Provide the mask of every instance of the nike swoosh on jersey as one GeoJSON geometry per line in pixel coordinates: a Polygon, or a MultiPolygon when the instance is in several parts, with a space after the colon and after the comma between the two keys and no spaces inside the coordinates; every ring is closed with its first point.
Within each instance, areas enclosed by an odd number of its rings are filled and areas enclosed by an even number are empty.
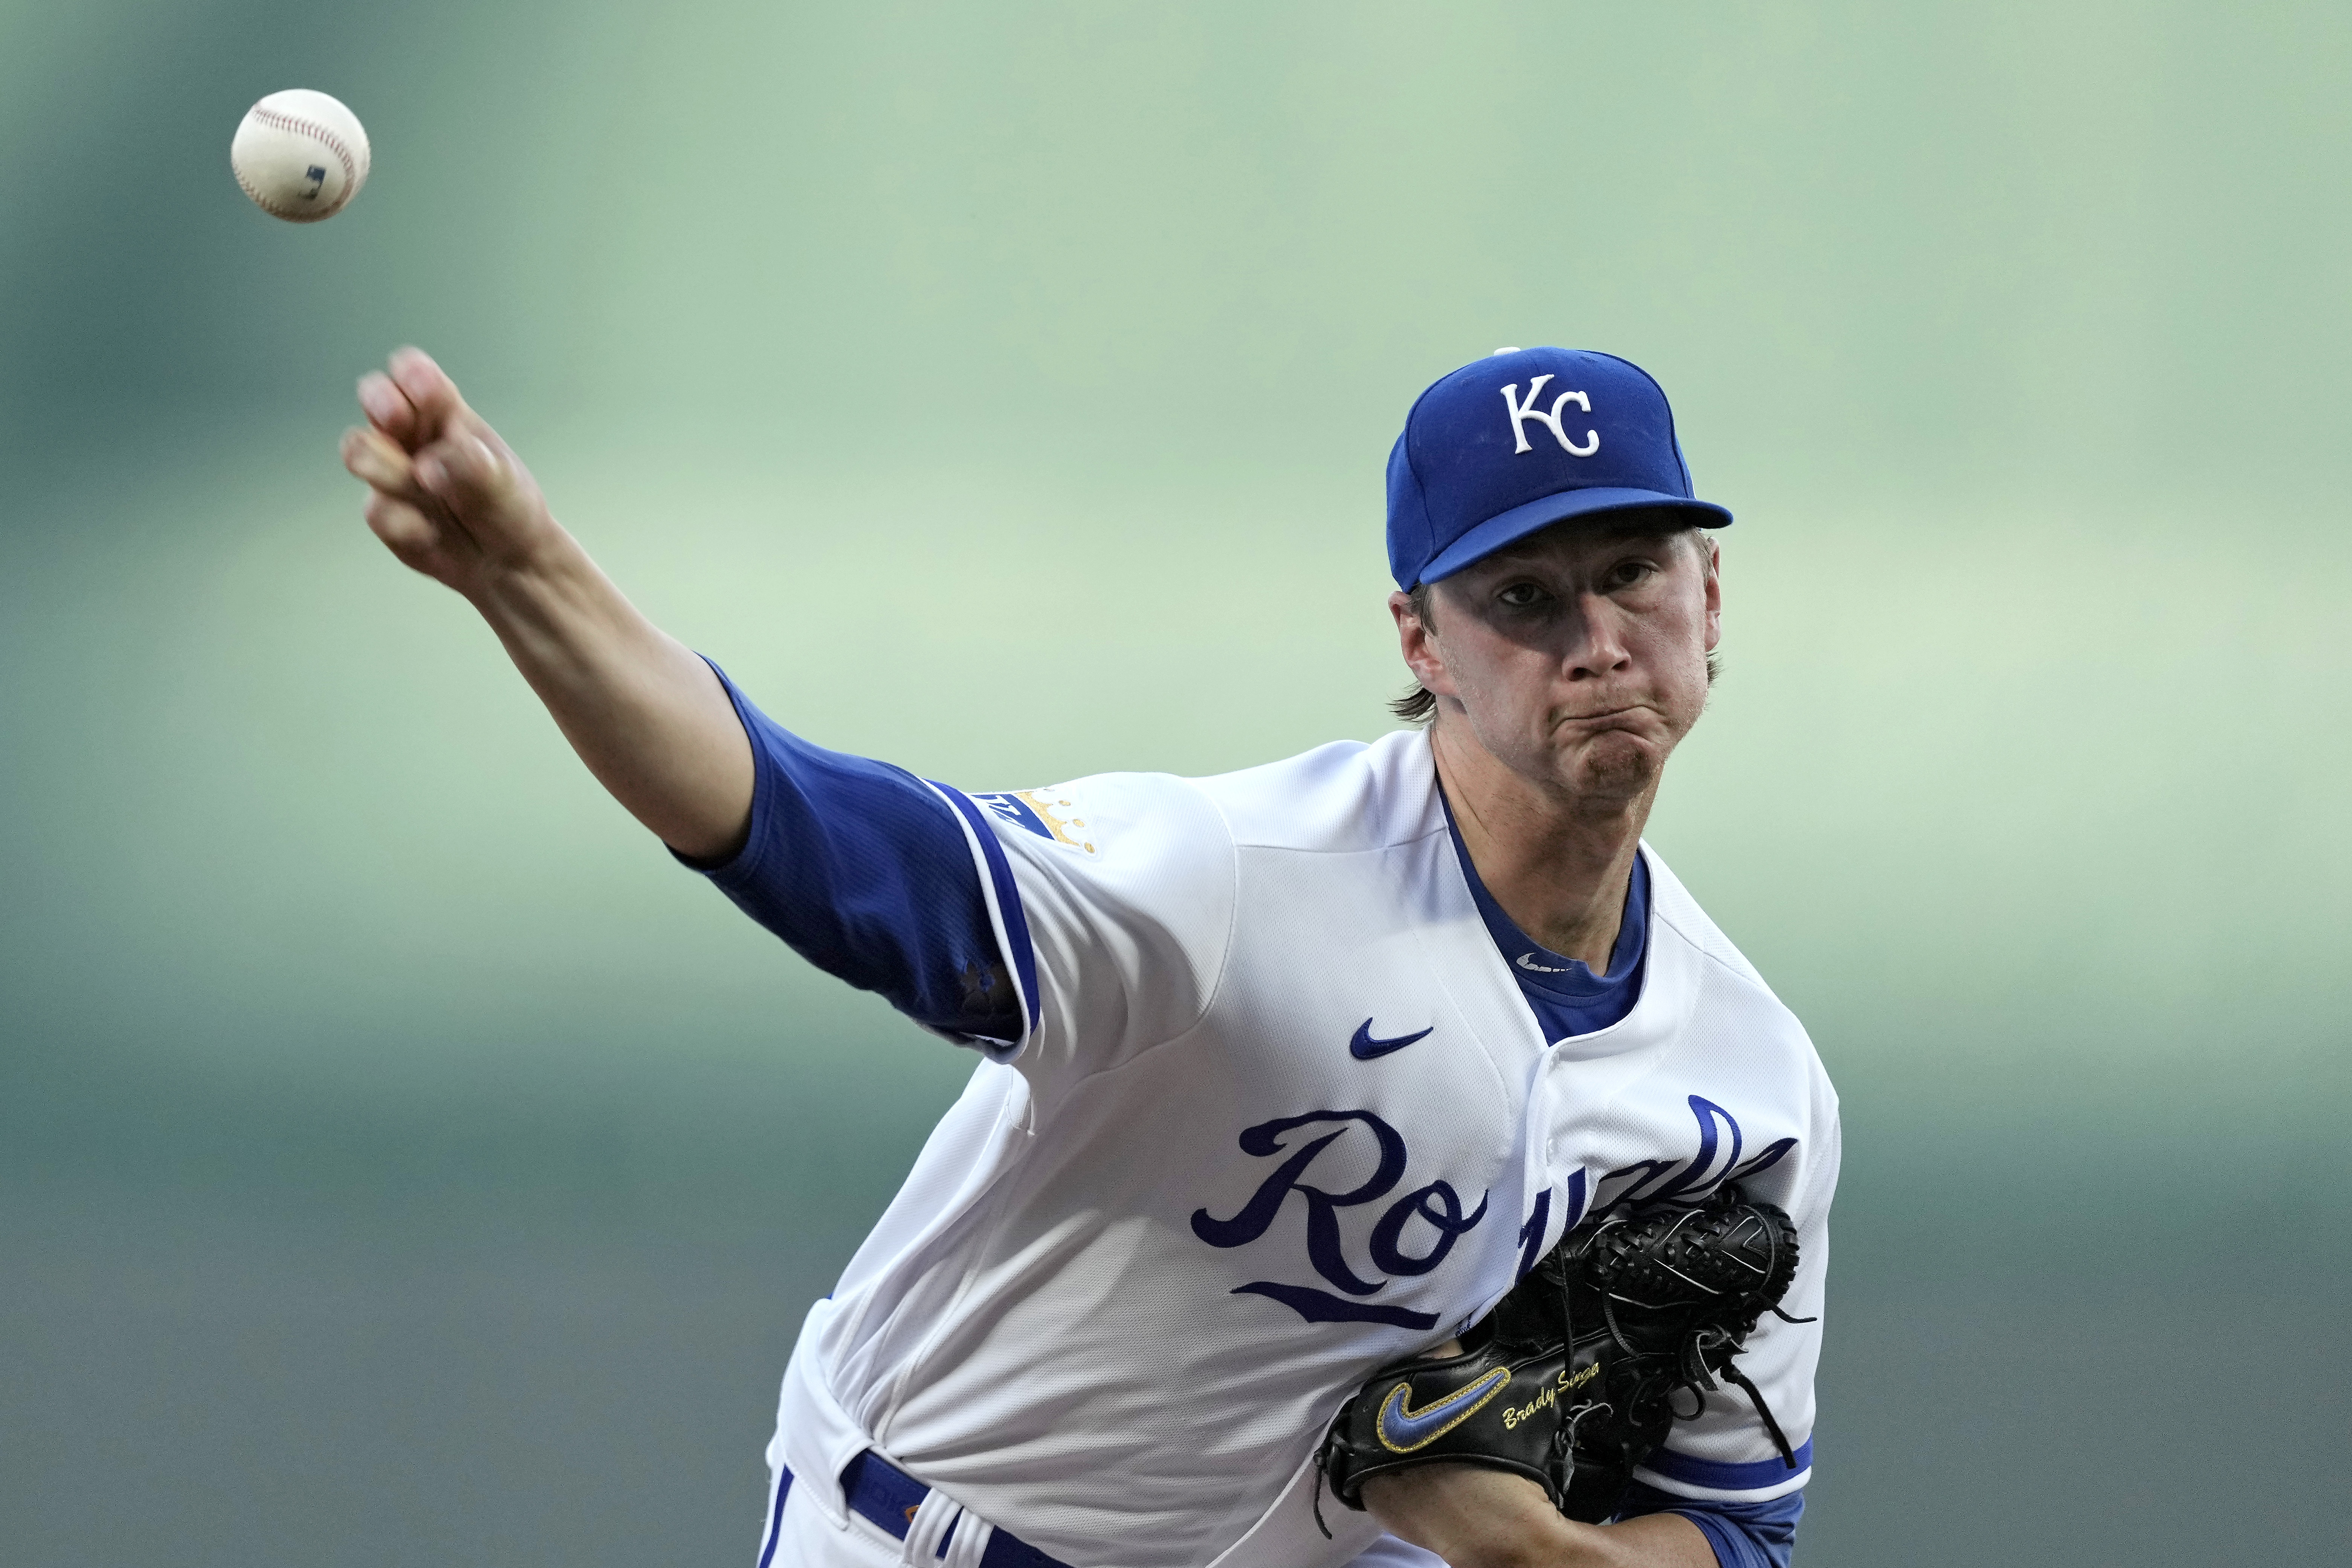
{"type": "Polygon", "coordinates": [[[1533,962],[1533,953],[1523,953],[1515,961],[1519,968],[1534,973],[1559,973],[1570,972],[1567,968],[1544,965],[1533,962]]]}
{"type": "Polygon", "coordinates": [[[1369,1061],[1402,1048],[1433,1033],[1433,1026],[1412,1034],[1391,1038],[1375,1038],[1370,1033],[1372,1019],[1368,1017],[1356,1030],[1349,1043],[1349,1053],[1357,1059],[1369,1061]]]}
{"type": "Polygon", "coordinates": [[[1393,1387],[1377,1413],[1375,1428],[1381,1444],[1394,1453],[1409,1453],[1427,1446],[1468,1418],[1503,1391],[1511,1379],[1507,1367],[1495,1367],[1469,1385],[1417,1411],[1408,1408],[1410,1384],[1402,1383],[1393,1387]]]}

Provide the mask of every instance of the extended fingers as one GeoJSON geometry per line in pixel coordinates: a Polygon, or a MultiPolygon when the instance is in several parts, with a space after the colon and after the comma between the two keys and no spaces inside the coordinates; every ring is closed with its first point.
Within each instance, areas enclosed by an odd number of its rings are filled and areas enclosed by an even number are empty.
{"type": "Polygon", "coordinates": [[[345,431],[341,450],[345,468],[355,477],[378,490],[399,498],[417,494],[412,458],[395,438],[381,429],[354,427],[345,431]]]}
{"type": "Polygon", "coordinates": [[[477,422],[452,381],[430,356],[414,346],[398,349],[390,356],[387,371],[370,373],[360,380],[357,390],[359,401],[371,424],[405,449],[414,451],[467,422],[477,422]]]}
{"type": "Polygon", "coordinates": [[[519,559],[548,538],[558,535],[530,474],[494,431],[463,402],[454,384],[428,355],[410,347],[393,354],[387,374],[372,374],[360,382],[359,395],[370,425],[345,432],[341,451],[346,468],[373,489],[366,513],[371,527],[404,563],[457,587],[475,577],[487,558],[519,559]]]}
{"type": "Polygon", "coordinates": [[[379,429],[355,427],[346,431],[341,449],[346,468],[377,491],[430,510],[443,506],[461,515],[488,507],[501,507],[517,499],[517,473],[501,444],[463,427],[411,455],[379,429]]]}
{"type": "Polygon", "coordinates": [[[369,528],[397,559],[416,571],[433,574],[445,546],[445,528],[412,504],[378,491],[370,495],[363,510],[369,528]]]}
{"type": "Polygon", "coordinates": [[[517,499],[516,472],[499,445],[468,425],[462,425],[419,452],[412,463],[416,484],[422,491],[464,518],[505,510],[517,499]]]}
{"type": "Polygon", "coordinates": [[[441,437],[471,418],[471,414],[450,377],[423,350],[405,345],[390,355],[388,380],[414,411],[412,438],[406,441],[411,449],[441,437]]]}
{"type": "Polygon", "coordinates": [[[372,426],[405,448],[412,448],[418,444],[418,414],[404,392],[390,376],[382,372],[372,372],[360,379],[357,388],[358,400],[372,426]]]}

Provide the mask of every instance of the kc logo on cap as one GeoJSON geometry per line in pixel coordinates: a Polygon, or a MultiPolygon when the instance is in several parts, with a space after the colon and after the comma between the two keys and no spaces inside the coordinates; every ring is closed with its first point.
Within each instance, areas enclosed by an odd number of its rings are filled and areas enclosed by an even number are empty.
{"type": "Polygon", "coordinates": [[[1551,373],[1535,377],[1529,384],[1527,401],[1524,405],[1514,402],[1518,384],[1513,383],[1500,389],[1517,438],[1516,454],[1534,451],[1525,433],[1525,422],[1531,418],[1545,424],[1562,448],[1573,456],[1586,458],[1598,453],[1600,437],[1597,430],[1587,430],[1585,446],[1571,443],[1561,426],[1561,408],[1571,400],[1588,415],[1591,412],[1591,400],[1582,391],[1564,391],[1555,398],[1549,412],[1538,411],[1534,406],[1545,385],[1554,378],[1551,373]]]}
{"type": "Polygon", "coordinates": [[[1732,521],[1727,510],[1696,499],[1664,391],[1643,370],[1614,355],[1540,346],[1504,350],[1441,378],[1416,400],[1390,458],[1388,480],[1388,540],[1392,573],[1401,589],[1437,581],[1537,531],[1570,518],[1635,510],[1679,510],[1699,526],[1718,527],[1732,521]]]}

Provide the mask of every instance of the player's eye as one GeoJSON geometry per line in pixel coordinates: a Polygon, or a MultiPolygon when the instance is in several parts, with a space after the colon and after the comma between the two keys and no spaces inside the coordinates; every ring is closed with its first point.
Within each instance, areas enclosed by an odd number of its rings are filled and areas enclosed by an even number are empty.
{"type": "Polygon", "coordinates": [[[1509,584],[1496,593],[1496,601],[1507,608],[1521,610],[1536,608],[1549,597],[1539,585],[1530,582],[1521,581],[1509,584]]]}
{"type": "Polygon", "coordinates": [[[1608,575],[1612,587],[1629,587],[1644,581],[1657,571],[1655,563],[1644,558],[1628,558],[1616,564],[1608,575]]]}

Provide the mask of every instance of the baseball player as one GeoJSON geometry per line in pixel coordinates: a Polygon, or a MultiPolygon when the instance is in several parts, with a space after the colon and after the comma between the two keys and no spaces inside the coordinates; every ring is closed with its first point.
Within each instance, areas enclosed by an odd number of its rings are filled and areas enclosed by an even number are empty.
{"type": "Polygon", "coordinates": [[[637,612],[553,519],[530,475],[426,355],[406,349],[359,386],[368,424],[343,442],[373,531],[402,562],[461,593],[480,611],[591,771],[677,856],[803,955],[981,1058],[834,1293],[811,1309],[782,1381],[759,1568],[943,1563],[950,1568],[1320,1568],[1345,1563],[1785,1564],[1810,1472],[1827,1216],[1838,1166],[1837,1101],[1803,1029],[1640,836],[1668,757],[1704,708],[1719,628],[1718,507],[1696,500],[1663,390],[1637,366],[1600,353],[1506,349],[1440,379],[1414,403],[1389,463],[1387,537],[1412,727],[1215,778],[1108,773],[1043,788],[974,794],[803,741],[637,612]],[[1335,1414],[1374,1370],[1437,1351],[1481,1319],[1579,1225],[1657,1205],[1696,1205],[1729,1184],[1788,1211],[1801,1253],[1792,1285],[1738,1358],[1756,1396],[1704,1395],[1637,1468],[1610,1523],[1575,1523],[1522,1477],[1432,1464],[1367,1482],[1360,1510],[1331,1507],[1314,1458],[1335,1414]]]}

